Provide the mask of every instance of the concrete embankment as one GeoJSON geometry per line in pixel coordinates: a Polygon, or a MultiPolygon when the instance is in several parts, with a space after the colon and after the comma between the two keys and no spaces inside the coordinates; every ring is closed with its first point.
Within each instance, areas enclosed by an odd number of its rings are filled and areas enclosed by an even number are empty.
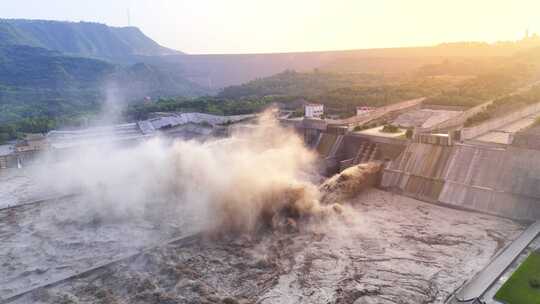
{"type": "Polygon", "coordinates": [[[540,219],[540,151],[514,147],[498,148],[483,146],[458,144],[453,146],[444,146],[421,143],[411,143],[400,156],[388,164],[384,172],[381,184],[382,188],[391,188],[396,189],[406,195],[420,199],[503,216],[518,219],[526,219],[533,220],[540,219]]]}

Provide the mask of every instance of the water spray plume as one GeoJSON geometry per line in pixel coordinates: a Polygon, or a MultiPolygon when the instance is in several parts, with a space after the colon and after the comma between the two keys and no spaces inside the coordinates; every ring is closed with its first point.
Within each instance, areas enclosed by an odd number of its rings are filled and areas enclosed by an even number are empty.
{"type": "Polygon", "coordinates": [[[300,219],[337,210],[334,206],[320,205],[321,192],[312,179],[315,168],[316,155],[305,147],[301,139],[291,130],[283,128],[270,113],[264,113],[253,128],[246,128],[233,132],[232,137],[204,142],[177,140],[171,145],[158,138],[143,143],[133,148],[119,148],[108,146],[86,148],[72,154],[67,161],[60,165],[52,187],[59,191],[78,190],[87,196],[90,208],[106,217],[143,216],[147,211],[175,212],[170,203],[188,205],[197,210],[207,229],[217,231],[253,232],[259,229],[283,224],[289,218],[300,219]]]}

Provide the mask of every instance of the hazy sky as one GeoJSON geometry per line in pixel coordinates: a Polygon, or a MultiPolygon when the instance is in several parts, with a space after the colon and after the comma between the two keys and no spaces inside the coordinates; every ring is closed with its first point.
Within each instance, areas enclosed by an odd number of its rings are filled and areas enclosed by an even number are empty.
{"type": "Polygon", "coordinates": [[[515,40],[523,36],[526,28],[540,32],[540,0],[311,0],[124,0],[0,0],[0,18],[22,18],[79,21],[93,21],[118,26],[127,26],[127,12],[130,7],[131,24],[139,27],[142,31],[162,45],[190,53],[241,53],[326,50],[426,45],[449,41],[480,41],[515,40]]]}

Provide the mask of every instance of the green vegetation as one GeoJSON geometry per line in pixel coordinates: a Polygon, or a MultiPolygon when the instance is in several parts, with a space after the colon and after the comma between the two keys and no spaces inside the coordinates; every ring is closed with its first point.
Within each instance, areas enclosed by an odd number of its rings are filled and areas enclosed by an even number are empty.
{"type": "Polygon", "coordinates": [[[431,97],[426,102],[427,104],[453,106],[472,107],[502,95],[507,94],[523,84],[523,81],[518,81],[521,79],[511,75],[500,73],[493,73],[478,76],[470,79],[468,79],[457,85],[441,92],[441,93],[431,97]]]}
{"type": "Polygon", "coordinates": [[[298,109],[294,111],[293,111],[290,117],[294,118],[303,117],[305,114],[304,109],[298,109]]]}
{"type": "Polygon", "coordinates": [[[85,114],[64,116],[56,117],[32,117],[24,118],[14,122],[0,124],[0,144],[5,143],[6,141],[23,138],[22,137],[24,133],[45,133],[60,126],[65,127],[80,127],[84,126],[86,122],[91,121],[97,118],[98,114],[89,112],[85,114]]]}
{"type": "Polygon", "coordinates": [[[477,125],[492,118],[490,114],[486,111],[482,111],[478,113],[477,113],[471,117],[469,117],[466,121],[464,125],[466,127],[470,127],[476,125],[477,125]]]}
{"type": "Polygon", "coordinates": [[[43,49],[20,46],[0,47],[0,100],[0,123],[7,123],[19,121],[26,118],[45,117],[55,117],[87,111],[96,108],[101,79],[114,71],[113,66],[104,62],[91,59],[62,56],[58,53],[43,49]]]}
{"type": "Polygon", "coordinates": [[[17,138],[22,132],[46,132],[59,126],[78,126],[95,117],[105,101],[119,105],[140,101],[146,96],[156,98],[162,96],[201,96],[210,92],[184,78],[178,70],[168,66],[164,68],[142,63],[131,65],[125,65],[140,59],[140,55],[151,56],[180,53],[160,46],[134,27],[116,28],[101,24],[80,22],[79,23],[35,20],[0,20],[0,142],[17,138]],[[106,58],[106,62],[96,58],[106,58]]]}
{"type": "Polygon", "coordinates": [[[540,42],[540,39],[536,38],[531,43],[527,42],[512,44],[498,44],[502,47],[514,48],[520,46],[524,48],[531,47],[531,48],[507,57],[492,57],[456,60],[452,61],[446,60],[443,63],[434,65],[426,65],[420,69],[419,75],[428,75],[432,73],[440,75],[446,74],[455,75],[470,75],[471,77],[454,86],[449,89],[443,89],[440,93],[429,98],[425,103],[439,105],[451,105],[467,107],[472,107],[487,101],[502,97],[531,82],[531,80],[538,79],[540,70],[540,49],[532,47],[540,42]]]}
{"type": "Polygon", "coordinates": [[[71,22],[36,20],[3,19],[0,23],[0,45],[13,45],[37,47],[58,51],[67,54],[78,56],[84,56],[96,58],[112,58],[125,62],[136,55],[143,55],[147,56],[169,54],[178,54],[178,52],[162,47],[145,35],[137,27],[110,27],[103,24],[84,22],[71,22]]]}
{"type": "Polygon", "coordinates": [[[398,133],[400,132],[400,128],[396,126],[390,124],[385,124],[381,130],[381,132],[386,133],[398,133]]]}
{"type": "Polygon", "coordinates": [[[236,98],[278,96],[291,99],[302,98],[324,104],[327,113],[348,116],[354,115],[356,106],[383,106],[400,101],[426,96],[426,104],[450,106],[471,107],[507,94],[529,82],[540,68],[540,54],[537,61],[528,60],[533,54],[540,53],[539,49],[530,52],[525,56],[481,59],[475,58],[453,61],[445,60],[441,63],[423,66],[413,75],[392,75],[360,73],[334,73],[322,71],[304,72],[287,71],[273,76],[255,80],[242,85],[225,88],[218,96],[228,98],[236,98]]]}
{"type": "Polygon", "coordinates": [[[394,85],[383,85],[374,87],[360,86],[341,88],[329,91],[313,98],[318,102],[324,104],[326,109],[329,114],[337,114],[345,117],[355,115],[357,106],[371,106],[378,107],[387,105],[401,101],[422,97],[425,93],[423,87],[410,87],[405,84],[398,84],[394,85]]]}
{"type": "Polygon", "coordinates": [[[357,106],[382,106],[401,101],[435,94],[446,88],[450,88],[457,81],[453,77],[427,77],[385,76],[377,74],[341,73],[334,73],[318,71],[305,72],[286,71],[270,77],[254,80],[242,85],[225,88],[217,96],[221,98],[234,99],[246,99],[272,98],[282,103],[290,102],[302,98],[325,105],[326,114],[336,114],[345,117],[355,115],[357,106]]]}
{"type": "MultiPolygon", "coordinates": [[[[311,101],[324,104],[326,114],[345,117],[354,115],[356,106],[383,106],[400,101],[427,96],[426,103],[436,105],[470,107],[505,95],[528,83],[540,75],[540,48],[532,48],[536,45],[540,45],[540,38],[531,42],[505,43],[494,45],[479,43],[448,44],[433,48],[461,54],[460,56],[442,60],[438,63],[425,64],[410,70],[416,72],[386,74],[373,72],[376,68],[359,68],[355,71],[346,72],[349,68],[336,69],[340,64],[328,66],[309,72],[297,72],[290,70],[271,76],[251,81],[241,85],[227,87],[218,94],[219,98],[236,100],[243,99],[278,98],[282,104],[302,98],[311,101]],[[478,56],[466,57],[467,52],[490,53],[494,57],[478,56]],[[495,50],[501,50],[500,56],[495,56],[495,50]],[[504,54],[512,49],[515,55],[504,54]],[[370,71],[373,73],[362,73],[357,71],[370,71]],[[517,52],[522,47],[524,52],[517,52]]],[[[381,64],[387,64],[392,62],[391,58],[381,59],[381,64]]],[[[344,60],[350,64],[351,56],[344,60]]]]}
{"type": "MultiPolygon", "coordinates": [[[[241,85],[228,87],[220,92],[219,97],[232,99],[243,98],[258,98],[272,96],[293,99],[302,98],[324,104],[328,114],[336,114],[344,116],[354,115],[355,107],[360,105],[371,106],[384,106],[395,102],[424,96],[428,97],[426,104],[450,106],[471,107],[495,98],[501,97],[530,82],[540,70],[540,49],[533,49],[512,57],[485,57],[444,60],[440,63],[424,65],[411,74],[383,74],[330,72],[326,70],[317,70],[313,72],[303,72],[287,71],[268,77],[255,80],[241,85]]],[[[485,48],[490,46],[482,44],[472,44],[472,48],[485,48]]],[[[467,45],[458,45],[464,50],[467,45]]]]}
{"type": "Polygon", "coordinates": [[[128,119],[140,120],[147,119],[150,113],[157,112],[199,112],[220,115],[235,115],[248,114],[260,111],[266,106],[270,104],[273,100],[272,98],[250,99],[243,99],[235,100],[212,97],[189,98],[182,97],[174,98],[164,98],[160,99],[154,103],[148,104],[137,104],[129,106],[126,110],[124,114],[128,119]]]}
{"type": "MultiPolygon", "coordinates": [[[[265,107],[271,104],[275,100],[272,98],[232,100],[206,96],[208,97],[189,98],[185,97],[169,98],[161,98],[155,102],[147,104],[139,103],[129,105],[123,112],[123,118],[130,120],[143,120],[149,118],[149,113],[160,112],[199,112],[220,115],[233,115],[248,114],[261,111],[265,107]]],[[[40,115],[36,116],[29,115],[28,117],[0,124],[0,143],[17,138],[20,138],[23,133],[44,133],[60,126],[67,126],[76,127],[83,126],[86,122],[91,121],[97,118],[99,114],[99,104],[94,109],[82,110],[77,111],[73,110],[70,114],[59,116],[53,113],[49,116],[40,115]]],[[[38,111],[40,114],[42,109],[38,107],[38,111]]]]}
{"type": "Polygon", "coordinates": [[[382,106],[401,101],[434,94],[442,89],[452,87],[463,80],[459,77],[389,77],[373,74],[355,74],[333,73],[317,71],[301,73],[293,71],[287,71],[270,77],[255,80],[242,85],[224,88],[216,97],[187,98],[183,97],[171,98],[162,98],[151,104],[138,104],[130,106],[125,112],[127,119],[147,119],[151,112],[192,111],[223,115],[247,114],[259,111],[273,103],[278,103],[293,110],[293,117],[303,117],[303,110],[297,100],[304,99],[321,103],[325,105],[326,114],[335,114],[345,117],[355,115],[357,106],[361,105],[370,106],[382,106]]]}
{"type": "Polygon", "coordinates": [[[533,127],[540,126],[540,117],[537,117],[534,122],[532,126],[533,127]]]}
{"type": "MultiPolygon", "coordinates": [[[[434,47],[380,50],[375,58],[372,51],[326,52],[323,61],[320,53],[297,54],[297,60],[291,63],[289,54],[256,55],[256,60],[246,60],[251,56],[199,56],[193,61],[190,56],[159,56],[165,54],[174,55],[179,53],[160,46],[134,27],[117,28],[95,23],[28,20],[0,20],[0,142],[16,138],[26,132],[46,132],[53,128],[83,125],[96,118],[105,100],[112,99],[112,103],[126,105],[125,119],[146,119],[151,112],[192,111],[224,115],[253,113],[275,103],[293,112],[292,117],[303,117],[302,100],[325,104],[325,115],[344,117],[355,115],[357,106],[383,106],[401,101],[426,96],[430,104],[471,107],[487,100],[499,98],[530,80],[540,68],[540,40],[536,38],[529,41],[499,44],[471,43],[454,43],[434,47]],[[213,92],[187,79],[207,80],[214,85],[249,78],[259,71],[279,71],[284,66],[303,68],[316,68],[311,72],[297,72],[290,70],[271,76],[224,88],[216,97],[200,97],[213,92]],[[140,102],[147,95],[159,101],[147,104],[140,102]],[[230,66],[240,66],[234,76],[230,75],[230,66]]],[[[467,122],[473,124],[508,110],[503,104],[509,100],[504,100],[467,122]]],[[[513,107],[530,102],[512,97],[509,103],[513,107]]]]}
{"type": "Polygon", "coordinates": [[[64,56],[59,53],[39,48],[19,46],[0,47],[0,123],[12,122],[31,117],[45,117],[74,116],[98,110],[101,101],[106,100],[109,87],[113,87],[115,95],[119,96],[114,102],[127,102],[148,96],[173,95],[196,96],[206,93],[206,91],[184,79],[145,64],[138,64],[126,67],[120,67],[98,60],[85,58],[64,56]]]}
{"type": "Polygon", "coordinates": [[[411,129],[407,129],[405,133],[405,136],[407,139],[411,139],[413,135],[413,131],[411,129]]]}
{"type": "Polygon", "coordinates": [[[357,131],[355,132],[361,131],[366,129],[366,126],[365,125],[361,125],[359,126],[355,126],[353,129],[353,131],[357,131]]]}
{"type": "Polygon", "coordinates": [[[335,114],[345,117],[356,115],[356,106],[360,105],[377,106],[383,106],[396,102],[419,97],[429,94],[453,82],[447,79],[432,77],[411,80],[407,79],[392,78],[386,79],[380,75],[358,74],[345,74],[318,72],[300,73],[292,71],[287,71],[270,77],[255,80],[239,86],[233,86],[225,88],[215,97],[202,97],[191,99],[182,97],[174,98],[164,98],[153,104],[141,104],[132,106],[125,112],[130,119],[144,119],[152,112],[183,111],[195,111],[223,115],[244,114],[258,111],[273,103],[277,103],[287,107],[292,107],[294,117],[303,117],[303,110],[297,101],[301,99],[311,100],[325,105],[326,114],[335,114]]]}
{"type": "Polygon", "coordinates": [[[139,100],[146,96],[173,96],[177,95],[194,96],[205,94],[205,90],[182,78],[145,64],[138,64],[126,67],[122,67],[94,59],[65,56],[59,53],[40,48],[21,46],[0,46],[0,142],[16,138],[16,133],[27,132],[46,132],[58,126],[71,125],[76,126],[97,114],[107,96],[110,85],[117,98],[112,102],[121,103],[139,100]]]}
{"type": "Polygon", "coordinates": [[[540,304],[540,255],[538,252],[533,252],[519,267],[498,291],[495,296],[495,299],[508,304],[540,304]]]}
{"type": "Polygon", "coordinates": [[[91,115],[99,110],[100,87],[102,78],[114,71],[114,66],[99,60],[63,56],[58,53],[39,48],[20,46],[5,46],[0,48],[0,103],[0,142],[18,137],[20,133],[29,132],[45,132],[61,124],[72,124],[81,117],[91,115]]]}
{"type": "Polygon", "coordinates": [[[225,87],[218,95],[219,97],[233,99],[249,97],[281,96],[300,97],[310,97],[317,96],[334,89],[351,87],[357,85],[369,86],[370,85],[379,85],[383,83],[385,79],[382,75],[370,74],[356,74],[334,73],[316,71],[302,73],[288,70],[281,73],[268,77],[257,79],[240,85],[225,87]]]}

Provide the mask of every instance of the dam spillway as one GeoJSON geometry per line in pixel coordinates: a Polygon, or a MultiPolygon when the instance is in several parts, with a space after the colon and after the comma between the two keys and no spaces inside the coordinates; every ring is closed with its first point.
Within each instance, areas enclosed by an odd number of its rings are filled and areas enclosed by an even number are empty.
{"type": "Polygon", "coordinates": [[[336,148],[337,150],[336,144],[339,136],[335,134],[326,133],[322,133],[321,135],[320,133],[320,138],[318,141],[316,148],[318,153],[323,157],[331,157],[333,151],[335,155],[336,148]]]}

